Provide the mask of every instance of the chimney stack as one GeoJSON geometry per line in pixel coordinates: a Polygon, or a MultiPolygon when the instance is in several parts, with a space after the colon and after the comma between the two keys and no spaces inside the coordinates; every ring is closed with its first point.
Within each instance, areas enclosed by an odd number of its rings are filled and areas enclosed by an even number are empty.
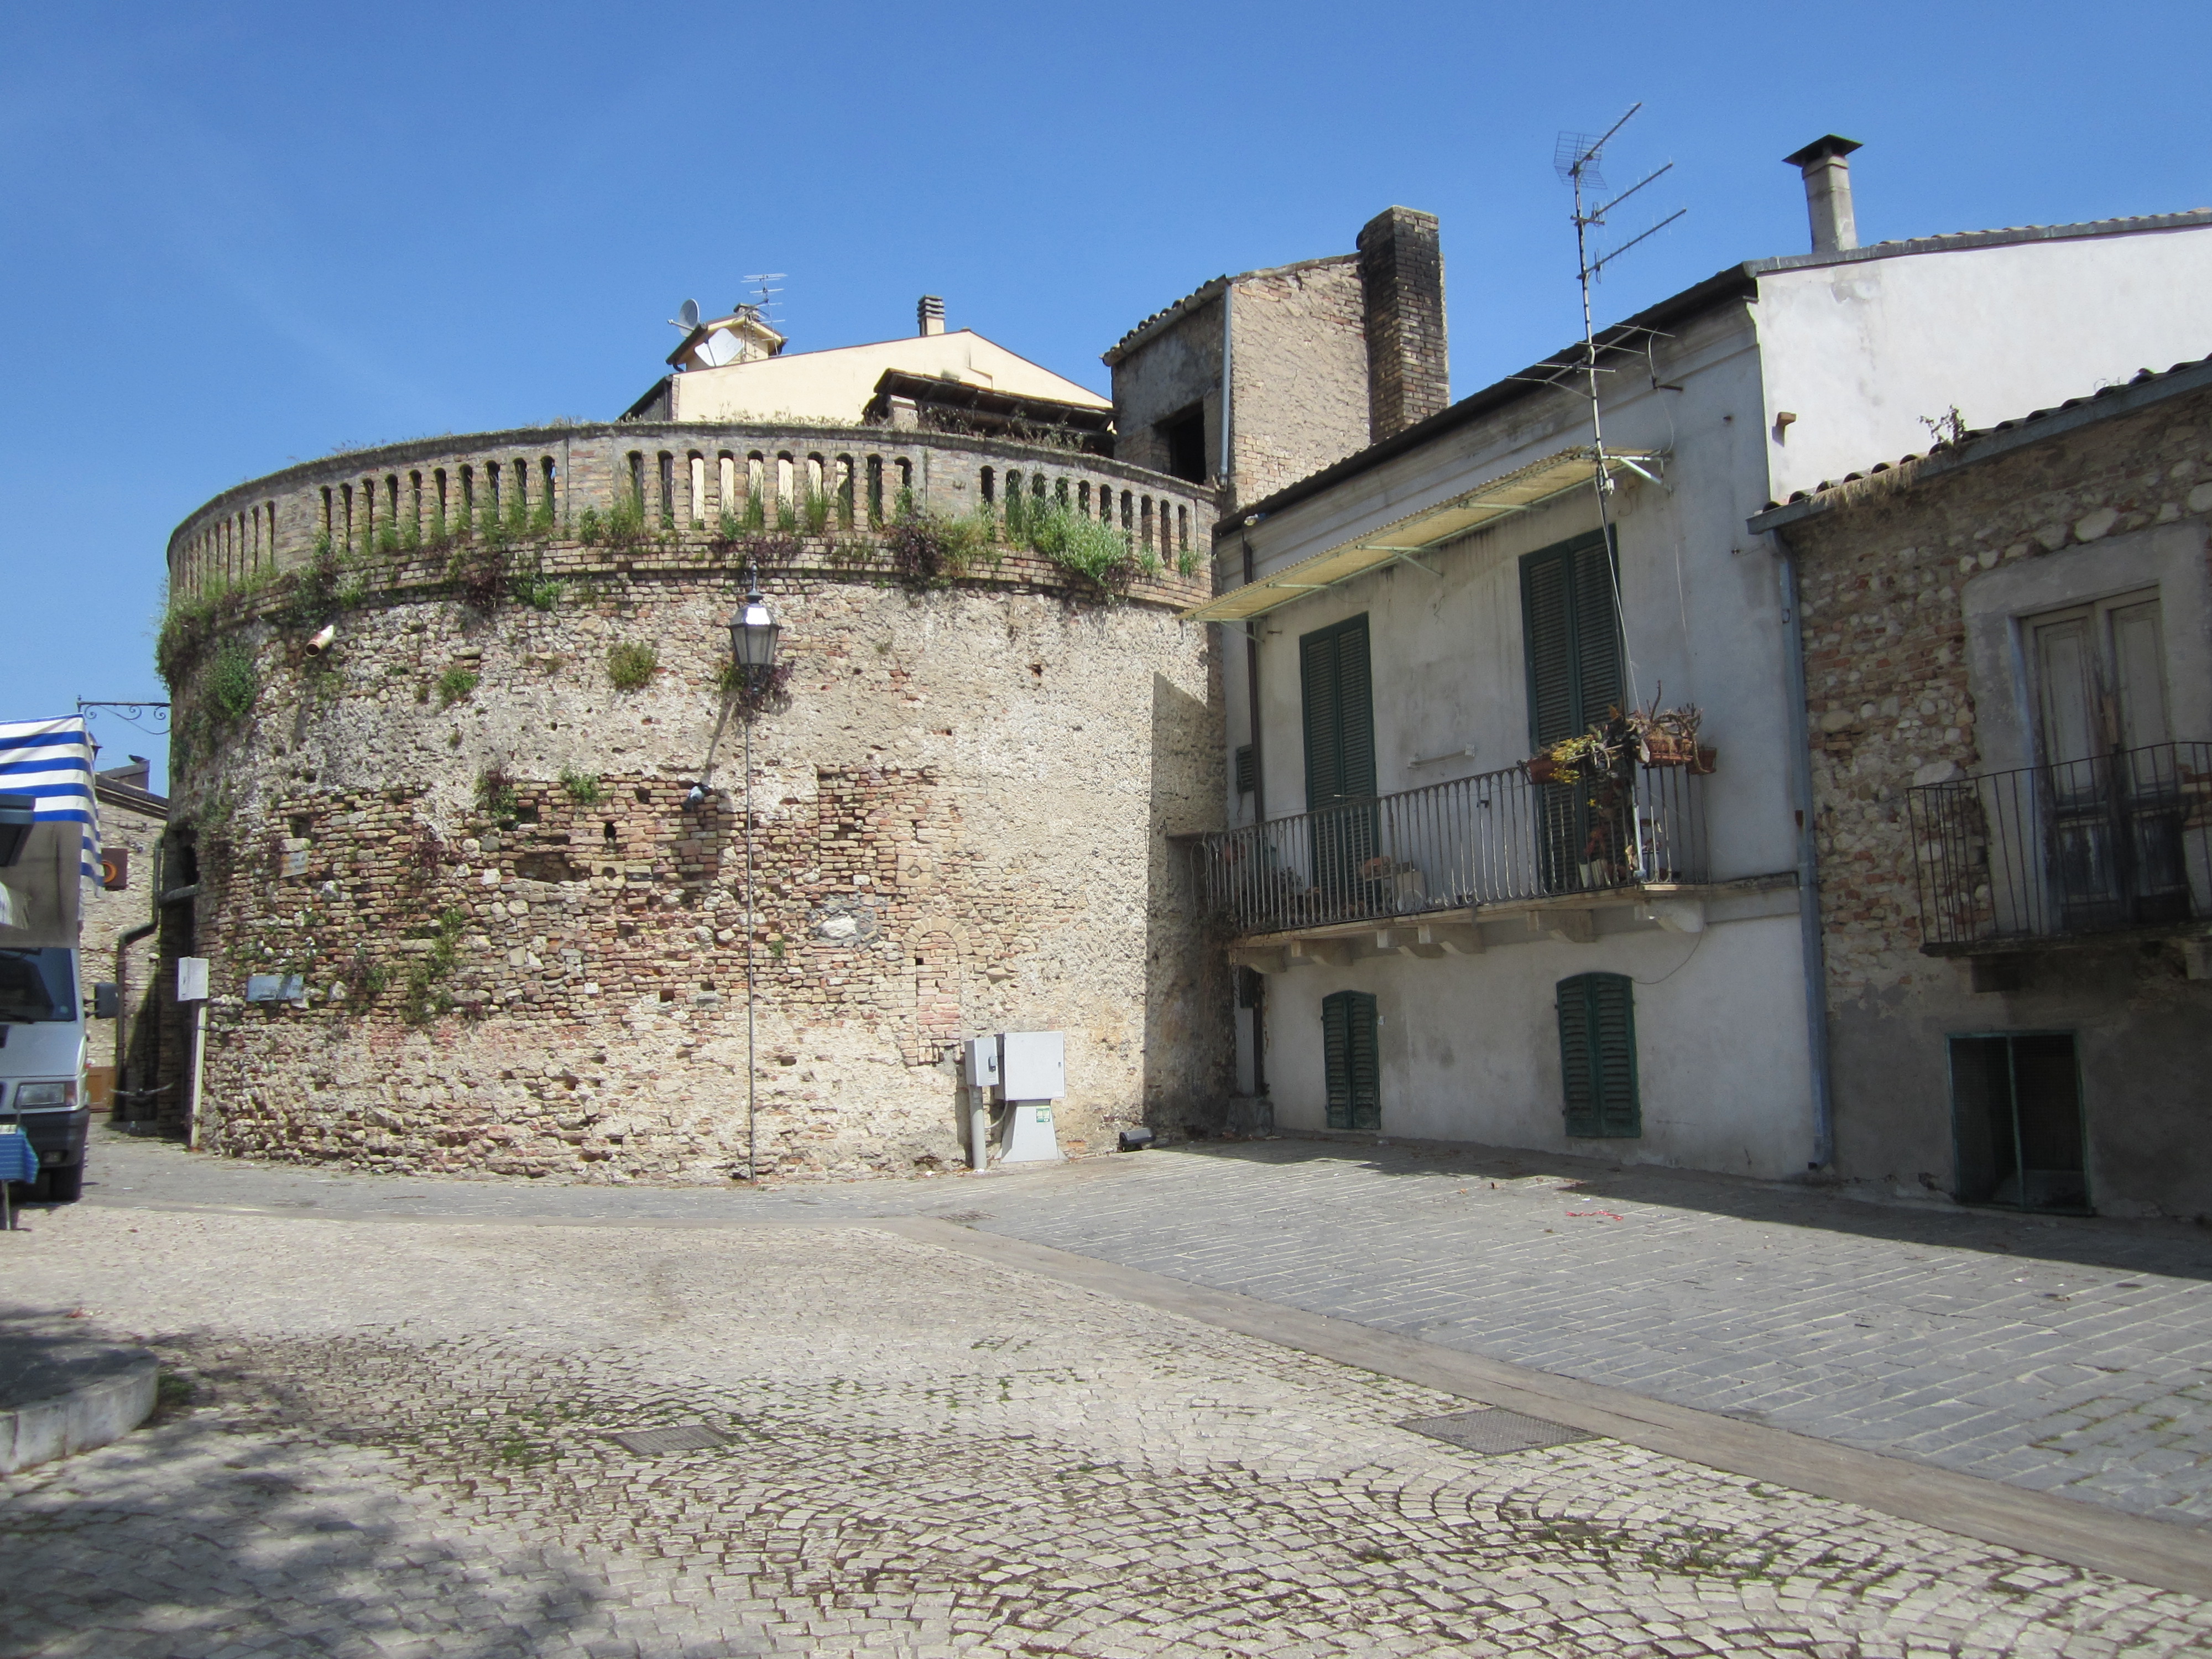
{"type": "Polygon", "coordinates": [[[1358,236],[1367,346],[1370,443],[1388,438],[1443,409],[1449,401],[1448,356],[1438,219],[1433,215],[1395,205],[1370,222],[1358,236]]]}
{"type": "Polygon", "coordinates": [[[934,295],[923,295],[917,305],[918,334],[922,337],[941,335],[945,331],[944,302],[941,297],[934,295]]]}
{"type": "Polygon", "coordinates": [[[1863,146],[1856,142],[1830,133],[1786,158],[1785,163],[1800,167],[1804,185],[1814,253],[1845,252],[1858,246],[1847,155],[1863,146]]]}

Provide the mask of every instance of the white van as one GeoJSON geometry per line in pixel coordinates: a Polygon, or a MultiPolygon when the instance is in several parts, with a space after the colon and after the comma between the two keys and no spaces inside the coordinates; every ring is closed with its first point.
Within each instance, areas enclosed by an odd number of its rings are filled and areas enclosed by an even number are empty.
{"type": "Polygon", "coordinates": [[[89,1115],[84,1072],[87,988],[81,984],[78,937],[84,882],[97,879],[97,837],[91,744],[82,718],[0,724],[0,1133],[12,1127],[27,1136],[38,1156],[45,1198],[70,1202],[81,1195],[89,1115]]]}

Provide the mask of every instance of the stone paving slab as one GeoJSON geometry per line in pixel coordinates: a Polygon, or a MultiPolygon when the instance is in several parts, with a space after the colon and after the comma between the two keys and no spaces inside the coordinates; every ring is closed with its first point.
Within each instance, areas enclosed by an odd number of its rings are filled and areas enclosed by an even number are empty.
{"type": "Polygon", "coordinates": [[[40,1214],[9,1261],[14,1292],[139,1334],[198,1384],[194,1403],[102,1451],[0,1482],[0,1652],[28,1659],[210,1659],[235,1654],[385,1656],[983,1656],[1628,1655],[1812,1655],[1828,1659],[2212,1654],[2212,1605],[1601,1438],[1509,1455],[1472,1455],[1401,1426],[1472,1402],[867,1227],[574,1227],[160,1212],[88,1205],[40,1214]],[[640,1457],[611,1433],[698,1421],[718,1430],[721,1446],[640,1457]]]}
{"type": "Polygon", "coordinates": [[[704,1224],[726,1220],[933,1214],[990,1231],[1694,1407],[2167,1520],[2212,1524],[2212,1233],[2171,1224],[2060,1220],[1924,1206],[1887,1207],[1808,1189],[1524,1155],[1285,1139],[1103,1158],[1040,1171],[744,1191],[362,1176],[201,1158],[118,1136],[103,1139],[91,1167],[90,1203],[224,1203],[307,1213],[704,1224]]]}

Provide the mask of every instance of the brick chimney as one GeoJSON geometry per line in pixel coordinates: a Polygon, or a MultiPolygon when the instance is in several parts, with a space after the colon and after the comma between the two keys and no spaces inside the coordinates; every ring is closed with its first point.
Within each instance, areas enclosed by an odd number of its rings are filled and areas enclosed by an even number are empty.
{"type": "Polygon", "coordinates": [[[1368,366],[1370,442],[1382,441],[1443,409],[1449,401],[1448,353],[1438,220],[1433,215],[1394,205],[1364,226],[1357,240],[1363,287],[1368,366]]]}
{"type": "Polygon", "coordinates": [[[934,295],[923,295],[917,305],[918,333],[921,337],[945,333],[944,302],[941,297],[934,295]]]}
{"type": "Polygon", "coordinates": [[[1863,146],[1856,142],[1831,133],[1784,159],[1786,164],[1799,167],[1804,184],[1814,252],[1845,252],[1858,246],[1847,155],[1863,146]]]}

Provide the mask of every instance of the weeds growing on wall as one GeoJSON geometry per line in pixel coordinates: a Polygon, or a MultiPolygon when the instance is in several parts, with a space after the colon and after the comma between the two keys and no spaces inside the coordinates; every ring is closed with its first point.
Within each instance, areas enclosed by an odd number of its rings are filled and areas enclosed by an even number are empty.
{"type": "Polygon", "coordinates": [[[988,507],[956,518],[915,507],[910,495],[902,495],[901,515],[883,532],[882,544],[900,581],[915,592],[939,587],[969,575],[979,562],[996,560],[995,524],[988,507]]]}
{"type": "Polygon", "coordinates": [[[798,507],[790,499],[779,497],[776,507],[776,529],[781,534],[792,535],[798,532],[800,521],[798,507]]]}
{"type": "Polygon", "coordinates": [[[803,504],[802,512],[807,535],[823,536],[829,527],[836,505],[836,497],[831,495],[819,493],[809,488],[803,504]]]}
{"type": "Polygon", "coordinates": [[[607,661],[610,679],[617,690],[627,691],[640,690],[650,682],[659,665],[657,647],[648,641],[620,641],[610,648],[607,661]]]}
{"type": "Polygon", "coordinates": [[[509,583],[510,553],[503,543],[456,549],[448,562],[448,578],[466,606],[485,617],[495,611],[509,583]]]}
{"type": "Polygon", "coordinates": [[[390,967],[368,957],[366,952],[358,950],[339,970],[335,982],[343,989],[342,1004],[347,1009],[364,1008],[372,1004],[389,988],[392,975],[390,967]]]}
{"type": "Polygon", "coordinates": [[[509,581],[509,591],[516,601],[533,610],[547,613],[557,608],[568,586],[565,580],[547,575],[543,570],[542,554],[533,552],[526,560],[516,560],[509,581]]]}
{"type": "Polygon", "coordinates": [[[1148,549],[1133,548],[1121,530],[1077,512],[1055,501],[1030,501],[1023,514],[1023,536],[1031,548],[1051,562],[1091,583],[1102,595],[1119,596],[1137,575],[1154,576],[1160,568],[1158,558],[1148,549]]]}
{"type": "Polygon", "coordinates": [[[785,659],[763,671],[732,662],[724,664],[718,675],[718,687],[740,715],[749,719],[786,702],[794,664],[785,659]]]}
{"type": "Polygon", "coordinates": [[[481,674],[456,664],[445,669],[435,684],[440,708],[446,709],[470,697],[481,683],[481,674]]]}
{"type": "Polygon", "coordinates": [[[517,817],[520,809],[517,781],[499,762],[492,762],[477,776],[476,794],[477,804],[485,815],[509,825],[517,817]]]}
{"type": "Polygon", "coordinates": [[[741,528],[746,532],[761,533],[766,530],[766,518],[764,492],[755,488],[748,492],[742,517],[741,528]]]}
{"type": "Polygon", "coordinates": [[[252,713],[260,690],[259,672],[253,651],[242,642],[232,640],[216,650],[203,672],[199,685],[199,702],[210,718],[220,726],[235,725],[252,713]]]}
{"type": "Polygon", "coordinates": [[[593,507],[586,507],[577,518],[577,536],[581,545],[620,548],[634,546],[647,539],[643,504],[626,491],[617,491],[616,500],[604,514],[593,507]]]}
{"type": "Polygon", "coordinates": [[[421,1024],[453,1010],[454,1000],[446,984],[457,963],[459,943],[468,921],[467,913],[457,907],[445,909],[428,928],[415,930],[409,937],[428,939],[430,948],[416,956],[408,969],[400,1007],[401,1017],[410,1024],[421,1024]]]}
{"type": "Polygon", "coordinates": [[[605,793],[600,776],[572,768],[563,769],[560,775],[560,783],[568,799],[574,805],[586,806],[598,804],[605,799],[605,793]]]}

